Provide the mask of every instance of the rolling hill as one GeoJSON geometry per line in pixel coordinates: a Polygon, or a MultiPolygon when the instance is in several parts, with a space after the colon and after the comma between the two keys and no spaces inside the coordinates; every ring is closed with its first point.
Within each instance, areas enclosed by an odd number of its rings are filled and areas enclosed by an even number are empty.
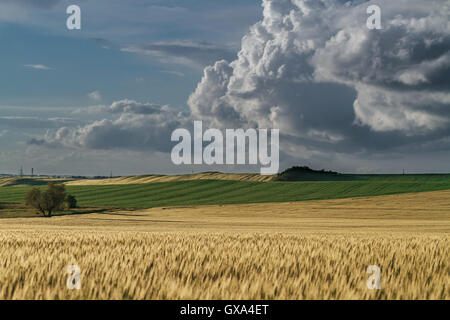
{"type": "MultiPolygon", "coordinates": [[[[127,208],[149,208],[153,207],[253,203],[284,202],[312,200],[332,199],[420,192],[429,191],[446,190],[450,189],[450,174],[445,174],[428,175],[349,175],[347,180],[285,182],[274,181],[264,182],[257,181],[200,179],[194,180],[178,180],[162,182],[150,182],[142,183],[143,178],[137,176],[135,180],[131,178],[123,178],[122,184],[101,184],[102,180],[96,180],[97,184],[77,185],[73,182],[66,182],[68,192],[76,196],[79,205],[83,206],[127,208]]],[[[14,186],[0,187],[0,202],[21,202],[31,186],[16,185],[14,186]]],[[[86,183],[86,180],[81,180],[80,183],[86,183]]]]}

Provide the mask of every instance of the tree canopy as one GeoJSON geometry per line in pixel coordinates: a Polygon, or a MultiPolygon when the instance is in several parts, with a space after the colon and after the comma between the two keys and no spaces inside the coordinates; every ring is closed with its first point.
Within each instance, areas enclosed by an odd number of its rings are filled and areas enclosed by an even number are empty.
{"type": "MultiPolygon", "coordinates": [[[[55,184],[52,182],[48,182],[47,190],[43,191],[36,187],[32,188],[26,195],[25,200],[25,204],[37,210],[39,215],[41,212],[44,216],[51,217],[52,213],[59,210],[63,209],[64,203],[67,196],[64,184],[55,184]]],[[[76,206],[76,200],[75,203],[76,206]]]]}

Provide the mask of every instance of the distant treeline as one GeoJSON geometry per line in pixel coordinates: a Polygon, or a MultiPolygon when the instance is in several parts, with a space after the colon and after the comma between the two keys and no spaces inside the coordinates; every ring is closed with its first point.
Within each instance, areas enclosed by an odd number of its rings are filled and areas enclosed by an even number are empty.
{"type": "Polygon", "coordinates": [[[307,166],[295,166],[288,169],[277,175],[275,179],[277,181],[289,181],[314,180],[321,180],[324,178],[332,176],[334,177],[340,174],[340,173],[333,171],[329,170],[327,171],[323,169],[321,170],[316,170],[312,169],[307,166]]]}

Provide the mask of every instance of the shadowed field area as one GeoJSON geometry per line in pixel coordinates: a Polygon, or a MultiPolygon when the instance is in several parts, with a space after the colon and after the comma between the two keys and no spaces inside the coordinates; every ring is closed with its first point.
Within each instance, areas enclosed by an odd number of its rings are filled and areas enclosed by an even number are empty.
{"type": "Polygon", "coordinates": [[[450,232],[450,190],[442,191],[373,197],[282,203],[247,204],[241,205],[221,205],[182,207],[163,207],[131,211],[112,209],[105,209],[98,213],[71,215],[58,216],[48,219],[44,218],[0,219],[0,228],[20,225],[22,229],[36,227],[48,229],[63,227],[77,227],[113,230],[126,230],[129,226],[131,231],[235,231],[305,232],[309,231],[336,232],[396,231],[403,232],[450,232]]]}
{"type": "Polygon", "coordinates": [[[286,299],[450,299],[450,288],[448,284],[450,245],[450,190],[425,193],[318,201],[172,208],[166,207],[132,211],[114,210],[90,214],[70,215],[48,218],[12,218],[0,220],[0,255],[3,259],[0,275],[0,298],[52,299],[56,298],[83,299],[286,299]],[[66,267],[72,263],[80,266],[82,277],[81,291],[71,291],[66,288],[66,267]],[[381,290],[368,290],[366,285],[368,265],[378,265],[382,271],[381,290]]]}
{"type": "MultiPolygon", "coordinates": [[[[144,183],[126,184],[68,185],[65,189],[76,197],[80,206],[91,207],[112,207],[124,209],[160,207],[165,206],[181,206],[227,204],[282,202],[346,198],[442,190],[450,190],[450,175],[355,175],[347,181],[312,181],[290,182],[268,182],[229,180],[194,180],[144,183]]],[[[0,187],[0,202],[22,202],[27,191],[30,190],[31,186],[11,186],[9,187],[0,187]]],[[[82,179],[79,183],[85,183],[82,179]]]]}
{"type": "Polygon", "coordinates": [[[0,187],[24,186],[43,186],[47,185],[49,181],[51,181],[55,183],[63,183],[69,181],[67,180],[48,178],[0,178],[0,187]]]}

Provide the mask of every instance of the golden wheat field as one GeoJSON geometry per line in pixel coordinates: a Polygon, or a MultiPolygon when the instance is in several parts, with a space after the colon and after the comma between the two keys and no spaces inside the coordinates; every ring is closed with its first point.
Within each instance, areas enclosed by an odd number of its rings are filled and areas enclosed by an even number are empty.
{"type": "Polygon", "coordinates": [[[189,207],[183,208],[157,208],[131,212],[107,212],[47,218],[14,218],[0,219],[0,299],[450,299],[450,216],[450,190],[417,194],[291,203],[189,207]],[[365,272],[369,265],[378,265],[381,269],[381,290],[369,290],[365,284],[370,275],[365,272]],[[81,290],[69,290],[66,284],[68,277],[67,266],[77,264],[81,272],[81,290]]]}
{"type": "MultiPolygon", "coordinates": [[[[275,177],[275,175],[263,175],[243,173],[242,174],[236,173],[204,172],[206,173],[201,173],[181,175],[154,175],[128,176],[106,179],[95,179],[91,180],[87,179],[69,181],[64,184],[71,186],[100,185],[113,185],[134,184],[177,181],[198,180],[224,180],[247,181],[254,181],[265,182],[272,181],[275,177]]],[[[1,186],[1,179],[0,184],[1,186]]]]}

